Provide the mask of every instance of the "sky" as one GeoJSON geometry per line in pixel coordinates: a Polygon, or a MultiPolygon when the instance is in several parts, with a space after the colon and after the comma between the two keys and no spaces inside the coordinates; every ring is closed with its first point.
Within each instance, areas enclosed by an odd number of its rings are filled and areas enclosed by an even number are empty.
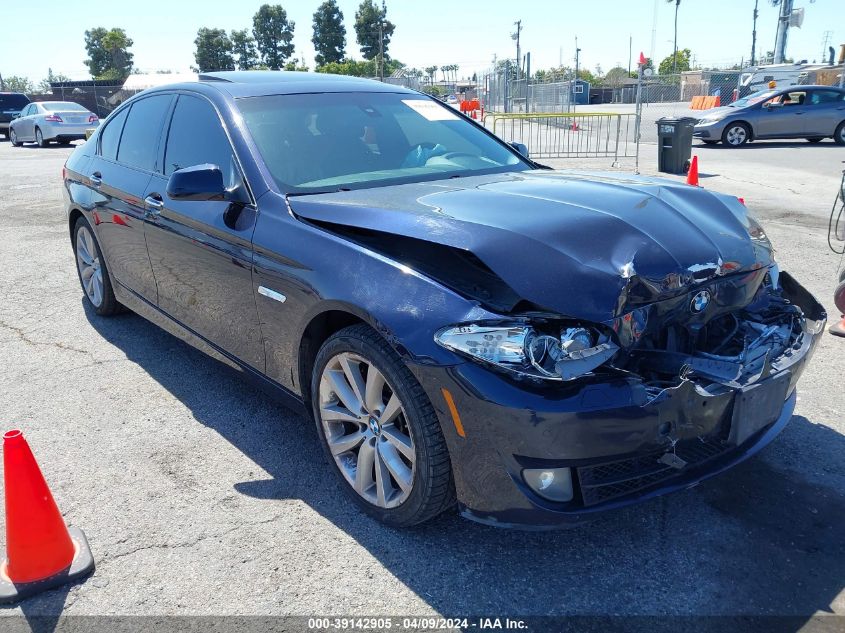
{"type": "MultiPolygon", "coordinates": [[[[460,64],[459,78],[490,68],[493,58],[515,57],[514,22],[522,19],[521,50],[531,52],[532,70],[573,64],[577,36],[581,66],[594,71],[597,64],[605,71],[616,65],[628,66],[630,37],[635,65],[640,50],[651,56],[652,32],[656,28],[654,56],[658,62],[672,52],[674,1],[659,0],[389,0],[387,17],[397,26],[389,50],[390,56],[418,69],[433,65],[460,64]]],[[[193,63],[195,31],[202,26],[230,29],[250,28],[252,17],[262,2],[206,0],[155,0],[76,3],[65,0],[39,0],[37,4],[0,0],[4,25],[0,39],[0,75],[23,75],[37,82],[47,76],[48,68],[74,79],[86,79],[84,30],[99,26],[124,28],[133,40],[134,65],[142,72],[165,70],[188,73],[193,63]],[[35,21],[38,32],[27,26],[35,21]]],[[[705,66],[726,66],[750,57],[753,0],[682,0],[679,12],[678,47],[692,49],[695,61],[705,66]]],[[[806,9],[803,27],[790,29],[786,55],[796,59],[821,60],[825,33],[830,31],[830,42],[837,50],[845,40],[845,0],[795,0],[795,6],[806,9]]],[[[295,21],[295,55],[313,69],[312,15],[321,0],[281,0],[291,20],[295,21]]],[[[773,50],[778,13],[769,0],[759,0],[757,52],[773,50]]],[[[361,60],[353,29],[355,11],[360,0],[338,0],[347,26],[347,55],[361,60]]]]}

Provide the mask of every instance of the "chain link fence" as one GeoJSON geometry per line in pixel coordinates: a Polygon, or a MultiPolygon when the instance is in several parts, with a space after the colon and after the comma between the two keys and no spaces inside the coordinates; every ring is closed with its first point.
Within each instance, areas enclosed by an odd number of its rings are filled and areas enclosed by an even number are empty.
{"type": "Polygon", "coordinates": [[[726,105],[738,97],[740,70],[702,70],[637,79],[616,76],[612,85],[591,85],[586,82],[548,75],[539,80],[532,78],[516,78],[512,67],[505,65],[482,74],[479,83],[479,96],[486,112],[495,113],[498,118],[485,117],[485,125],[496,122],[496,133],[506,140],[527,144],[530,154],[539,157],[613,158],[613,165],[620,165],[619,159],[637,156],[639,143],[657,143],[657,121],[662,118],[701,117],[701,103],[726,105]],[[619,135],[618,145],[614,137],[617,128],[619,135]],[[562,118],[541,115],[568,115],[562,118]],[[697,97],[712,97],[705,101],[697,97]]]}

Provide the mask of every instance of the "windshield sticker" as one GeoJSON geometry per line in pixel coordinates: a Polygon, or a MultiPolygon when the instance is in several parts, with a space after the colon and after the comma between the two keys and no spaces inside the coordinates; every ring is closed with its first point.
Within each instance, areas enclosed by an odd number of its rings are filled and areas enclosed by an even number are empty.
{"type": "Polygon", "coordinates": [[[430,121],[457,120],[458,118],[457,114],[450,111],[448,107],[443,107],[432,101],[426,100],[402,100],[403,103],[425,118],[430,121]]]}

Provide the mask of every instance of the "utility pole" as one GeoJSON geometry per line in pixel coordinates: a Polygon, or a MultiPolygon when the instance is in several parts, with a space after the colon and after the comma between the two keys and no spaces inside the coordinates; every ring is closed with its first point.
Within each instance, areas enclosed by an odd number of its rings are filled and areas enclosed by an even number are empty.
{"type": "Polygon", "coordinates": [[[774,56],[774,63],[779,64],[783,63],[785,58],[785,52],[790,19],[793,8],[793,0],[780,0],[780,8],[776,38],[774,56]]]}
{"type": "Polygon", "coordinates": [[[681,0],[675,0],[674,28],[674,34],[673,57],[673,68],[672,73],[673,75],[677,74],[677,33],[678,11],[681,0]]]}
{"type": "Polygon", "coordinates": [[[512,36],[516,43],[516,79],[518,82],[520,78],[521,56],[520,40],[521,24],[521,20],[517,20],[514,24],[517,28],[516,32],[512,36]]]}
{"type": "Polygon", "coordinates": [[[627,71],[628,69],[628,75],[630,76],[631,69],[632,51],[632,35],[629,35],[629,49],[628,66],[627,71]]]}
{"type": "Polygon", "coordinates": [[[575,80],[572,85],[573,85],[573,97],[572,102],[573,110],[577,103],[577,94],[575,91],[577,90],[578,82],[579,67],[580,53],[581,50],[578,46],[578,39],[576,35],[575,40],[576,47],[575,64],[575,80]]]}
{"type": "Polygon", "coordinates": [[[751,56],[750,65],[752,66],[756,65],[756,35],[757,37],[756,25],[758,17],[758,0],[755,0],[753,15],[752,45],[751,50],[751,56]]]}
{"type": "Polygon", "coordinates": [[[379,71],[380,79],[383,83],[384,79],[384,71],[383,48],[384,41],[383,38],[383,23],[381,19],[379,21],[379,71]]]}

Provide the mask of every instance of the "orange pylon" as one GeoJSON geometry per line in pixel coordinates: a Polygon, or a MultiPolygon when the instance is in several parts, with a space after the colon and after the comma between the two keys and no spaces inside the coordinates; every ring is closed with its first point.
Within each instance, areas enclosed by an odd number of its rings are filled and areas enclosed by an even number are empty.
{"type": "Polygon", "coordinates": [[[687,178],[687,184],[693,186],[699,186],[698,160],[697,155],[692,157],[690,166],[688,171],[687,178]]]}

